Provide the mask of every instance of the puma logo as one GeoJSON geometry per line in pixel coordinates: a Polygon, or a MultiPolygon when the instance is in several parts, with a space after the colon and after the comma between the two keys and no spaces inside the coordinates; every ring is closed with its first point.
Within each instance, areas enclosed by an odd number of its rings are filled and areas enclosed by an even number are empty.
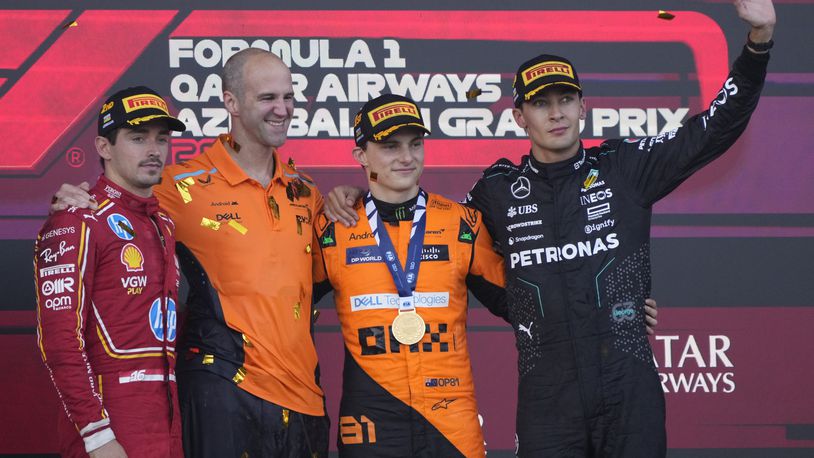
{"type": "Polygon", "coordinates": [[[519,325],[519,330],[527,333],[530,339],[532,338],[531,330],[532,324],[533,326],[533,322],[534,321],[530,322],[529,326],[527,327],[522,324],[519,325]]]}

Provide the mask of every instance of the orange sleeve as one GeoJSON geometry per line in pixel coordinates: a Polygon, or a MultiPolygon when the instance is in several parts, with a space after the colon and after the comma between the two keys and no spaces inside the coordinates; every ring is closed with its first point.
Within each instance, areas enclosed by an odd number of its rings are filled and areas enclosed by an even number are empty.
{"type": "Polygon", "coordinates": [[[153,186],[153,192],[158,199],[161,207],[166,212],[172,217],[179,214],[180,208],[183,204],[181,196],[175,186],[175,181],[173,177],[173,173],[178,170],[177,167],[171,166],[165,168],[162,174],[162,178],[160,183],[153,186]]]}
{"type": "Polygon", "coordinates": [[[473,250],[473,257],[470,270],[471,274],[480,276],[491,283],[501,287],[505,287],[505,273],[503,257],[494,250],[493,245],[493,240],[486,227],[482,222],[482,219],[479,219],[475,229],[477,235],[473,250]]]}
{"type": "Polygon", "coordinates": [[[479,212],[469,209],[470,212],[476,212],[476,221],[473,227],[476,237],[473,246],[469,273],[466,279],[467,286],[470,291],[491,313],[508,321],[508,302],[505,287],[506,283],[503,257],[493,250],[493,240],[485,226],[479,212]]]}

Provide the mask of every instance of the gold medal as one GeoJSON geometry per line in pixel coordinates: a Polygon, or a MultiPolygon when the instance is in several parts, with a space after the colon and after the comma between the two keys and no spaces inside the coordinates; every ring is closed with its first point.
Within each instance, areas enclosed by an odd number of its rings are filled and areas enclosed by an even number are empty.
{"type": "Polygon", "coordinates": [[[418,313],[415,309],[407,311],[399,311],[398,315],[394,320],[392,324],[392,332],[397,341],[405,345],[411,345],[419,342],[423,337],[425,333],[425,322],[418,313]]]}

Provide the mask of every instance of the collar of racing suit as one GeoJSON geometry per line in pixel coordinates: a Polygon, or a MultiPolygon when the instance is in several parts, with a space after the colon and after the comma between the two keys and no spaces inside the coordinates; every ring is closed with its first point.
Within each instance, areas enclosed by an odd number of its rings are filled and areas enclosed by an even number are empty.
{"type": "Polygon", "coordinates": [[[159,209],[159,204],[157,199],[154,195],[146,198],[135,195],[125,190],[110,180],[102,173],[93,191],[92,197],[101,204],[104,200],[109,199],[115,201],[117,204],[122,205],[134,212],[149,215],[156,213],[159,209]]]}
{"type": "Polygon", "coordinates": [[[382,201],[373,197],[374,204],[375,204],[382,221],[392,224],[398,224],[399,221],[412,221],[414,214],[418,197],[418,194],[410,200],[404,202],[395,204],[382,201]]]}
{"type": "Polygon", "coordinates": [[[555,178],[568,175],[580,169],[585,162],[586,153],[584,147],[580,143],[580,149],[576,155],[571,158],[559,162],[551,163],[543,163],[535,159],[531,151],[524,161],[527,168],[544,179],[555,178]]]}

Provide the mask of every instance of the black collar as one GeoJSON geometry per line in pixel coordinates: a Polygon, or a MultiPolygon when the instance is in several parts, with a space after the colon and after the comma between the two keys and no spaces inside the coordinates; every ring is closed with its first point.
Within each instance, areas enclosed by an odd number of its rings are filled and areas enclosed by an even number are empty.
{"type": "Polygon", "coordinates": [[[374,204],[375,204],[382,221],[393,224],[398,224],[399,221],[412,221],[416,207],[418,197],[418,193],[415,197],[405,202],[395,204],[382,201],[373,197],[374,204]]]}
{"type": "Polygon", "coordinates": [[[584,147],[580,146],[580,149],[574,157],[558,162],[552,163],[543,163],[535,159],[532,153],[524,157],[524,166],[544,179],[555,178],[571,174],[579,170],[585,162],[586,154],[584,147]]]}

